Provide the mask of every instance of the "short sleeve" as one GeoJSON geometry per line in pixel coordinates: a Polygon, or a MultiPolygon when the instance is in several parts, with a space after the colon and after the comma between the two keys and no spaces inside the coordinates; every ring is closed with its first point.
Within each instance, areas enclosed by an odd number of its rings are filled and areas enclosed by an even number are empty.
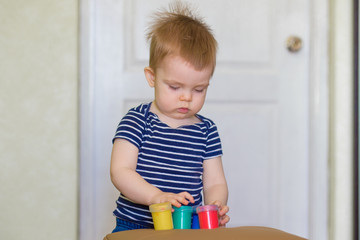
{"type": "Polygon", "coordinates": [[[145,117],[143,113],[139,111],[136,108],[130,109],[128,113],[123,117],[118,126],[113,140],[114,143],[115,139],[119,138],[127,140],[132,143],[138,148],[140,148],[142,144],[143,134],[145,126],[145,117]]]}
{"type": "Polygon", "coordinates": [[[215,123],[211,122],[210,123],[208,126],[208,136],[206,145],[206,149],[205,160],[208,159],[214,158],[222,155],[223,153],[222,149],[221,140],[216,126],[215,123]]]}

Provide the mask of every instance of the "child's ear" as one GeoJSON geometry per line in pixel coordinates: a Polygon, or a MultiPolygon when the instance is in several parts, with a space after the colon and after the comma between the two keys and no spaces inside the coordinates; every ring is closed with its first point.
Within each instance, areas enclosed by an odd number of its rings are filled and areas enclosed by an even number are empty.
{"type": "Polygon", "coordinates": [[[155,74],[152,68],[148,67],[145,67],[144,70],[145,76],[150,87],[154,87],[155,85],[155,74]]]}

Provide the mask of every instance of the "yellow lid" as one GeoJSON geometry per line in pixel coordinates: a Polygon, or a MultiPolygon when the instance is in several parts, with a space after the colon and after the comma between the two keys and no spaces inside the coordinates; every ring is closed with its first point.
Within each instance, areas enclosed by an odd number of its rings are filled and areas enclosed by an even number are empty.
{"type": "Polygon", "coordinates": [[[150,205],[149,208],[150,212],[160,212],[164,211],[171,210],[172,206],[171,208],[171,203],[169,202],[164,202],[166,203],[162,203],[154,204],[150,205]]]}

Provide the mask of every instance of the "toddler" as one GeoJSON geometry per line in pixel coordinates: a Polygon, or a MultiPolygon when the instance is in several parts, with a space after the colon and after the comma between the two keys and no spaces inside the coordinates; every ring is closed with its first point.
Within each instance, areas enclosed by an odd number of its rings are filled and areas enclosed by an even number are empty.
{"type": "Polygon", "coordinates": [[[200,19],[193,14],[188,6],[176,1],[170,5],[169,11],[163,11],[158,13],[150,27],[147,37],[150,42],[150,55],[149,66],[144,69],[146,79],[150,87],[154,89],[154,98],[152,102],[142,104],[129,110],[119,124],[113,142],[113,147],[111,159],[111,180],[120,193],[114,213],[117,221],[116,227],[113,232],[142,228],[153,228],[152,216],[149,211],[149,205],[157,203],[168,202],[177,207],[183,205],[198,206],[204,204],[215,204],[219,206],[219,225],[224,226],[229,220],[227,202],[228,190],[221,159],[222,153],[221,141],[216,126],[212,120],[198,114],[204,103],[208,86],[216,65],[216,57],[217,43],[211,32],[210,28],[200,19]]]}

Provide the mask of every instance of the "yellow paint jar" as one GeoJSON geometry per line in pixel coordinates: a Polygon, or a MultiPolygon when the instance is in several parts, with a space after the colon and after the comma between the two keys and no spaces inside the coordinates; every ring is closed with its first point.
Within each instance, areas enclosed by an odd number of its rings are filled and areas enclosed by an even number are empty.
{"type": "Polygon", "coordinates": [[[152,215],[155,230],[166,230],[173,229],[173,225],[171,209],[172,209],[170,201],[165,203],[162,203],[150,205],[149,209],[152,215]]]}

